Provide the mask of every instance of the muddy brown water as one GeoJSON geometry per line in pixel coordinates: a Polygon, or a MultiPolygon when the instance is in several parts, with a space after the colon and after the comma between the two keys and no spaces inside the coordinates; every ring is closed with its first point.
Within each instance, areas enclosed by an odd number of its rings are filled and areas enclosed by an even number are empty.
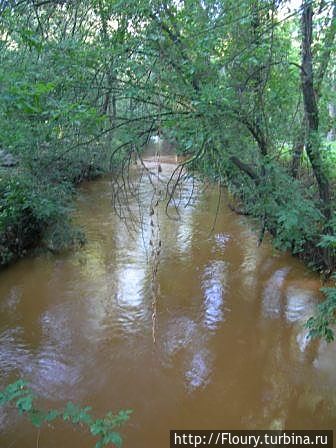
{"type": "MultiPolygon", "coordinates": [[[[152,333],[152,264],[150,256],[151,229],[149,211],[153,193],[149,183],[143,180],[141,193],[145,202],[139,207],[136,197],[129,198],[129,209],[141,212],[143,223],[130,233],[111,207],[111,188],[109,178],[82,185],[77,203],[76,219],[85,230],[89,242],[83,249],[60,256],[43,255],[22,261],[0,273],[0,387],[22,376],[30,383],[43,407],[63,406],[67,400],[92,407],[97,418],[109,410],[134,409],[131,419],[121,430],[125,447],[140,448],[169,447],[169,429],[336,429],[336,344],[310,343],[303,325],[320,299],[320,279],[289,254],[276,253],[266,240],[258,249],[256,234],[250,221],[236,215],[227,208],[228,199],[223,191],[215,226],[211,232],[218,205],[218,189],[188,180],[179,192],[179,220],[172,203],[168,209],[174,219],[169,218],[162,207],[158,209],[162,244],[158,274],[157,312],[154,345],[152,333]]],[[[8,408],[0,410],[0,447],[15,447],[68,448],[94,446],[93,439],[65,424],[55,424],[54,428],[43,428],[39,434],[22,418],[8,408]]],[[[163,159],[161,176],[162,186],[174,168],[174,158],[163,159]]],[[[147,166],[155,172],[155,164],[152,160],[147,166]]]]}

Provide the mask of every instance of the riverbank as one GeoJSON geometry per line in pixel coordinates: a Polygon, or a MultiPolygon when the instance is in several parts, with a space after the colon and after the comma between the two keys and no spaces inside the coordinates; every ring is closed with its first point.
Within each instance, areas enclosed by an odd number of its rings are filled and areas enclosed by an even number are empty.
{"type": "MultiPolygon", "coordinates": [[[[263,168],[263,175],[255,173],[253,164],[242,163],[245,172],[235,166],[235,163],[241,164],[234,156],[220,164],[214,165],[210,156],[204,154],[203,158],[192,161],[191,168],[203,178],[218,183],[229,190],[233,197],[231,208],[239,215],[249,216],[254,223],[260,245],[267,231],[272,237],[273,244],[277,250],[288,251],[301,260],[311,269],[318,272],[325,279],[331,278],[336,268],[336,223],[334,214],[328,220],[324,214],[323,210],[314,181],[302,170],[301,179],[293,179],[290,174],[290,166],[285,162],[278,165],[268,161],[263,168]]],[[[330,177],[330,183],[334,188],[336,180],[336,173],[330,177]]],[[[336,198],[332,195],[331,209],[334,210],[336,198]]]]}
{"type": "Polygon", "coordinates": [[[93,180],[105,173],[106,169],[103,164],[93,159],[72,161],[66,160],[57,166],[53,165],[52,174],[46,167],[41,171],[28,169],[23,162],[18,162],[18,166],[2,168],[0,175],[0,268],[7,266],[38,249],[47,250],[55,253],[84,242],[84,234],[72,225],[71,214],[76,187],[85,180],[93,180]]]}

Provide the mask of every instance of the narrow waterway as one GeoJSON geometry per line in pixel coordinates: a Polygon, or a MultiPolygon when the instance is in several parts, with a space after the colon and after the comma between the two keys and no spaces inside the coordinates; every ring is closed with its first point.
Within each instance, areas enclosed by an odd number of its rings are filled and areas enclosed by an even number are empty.
{"type": "MultiPolygon", "coordinates": [[[[62,406],[68,400],[93,407],[97,417],[110,410],[133,409],[131,420],[122,429],[125,447],[138,448],[169,447],[169,429],[314,429],[331,429],[336,427],[336,344],[309,343],[303,325],[320,298],[318,277],[289,255],[275,252],[266,240],[258,249],[256,235],[249,221],[230,212],[225,192],[218,207],[218,189],[188,179],[178,191],[179,218],[172,200],[166,215],[164,204],[158,208],[161,245],[156,293],[155,345],[153,341],[153,308],[152,265],[150,255],[152,186],[144,176],[140,194],[128,197],[127,212],[141,215],[142,226],[129,217],[127,230],[123,221],[118,218],[111,204],[111,186],[109,178],[82,185],[77,203],[76,220],[85,230],[88,242],[81,250],[61,256],[43,255],[22,261],[0,273],[0,387],[20,377],[25,378],[41,398],[40,404],[45,407],[62,406]],[[139,195],[145,202],[139,206],[139,195]]],[[[0,447],[36,448],[37,432],[24,419],[8,409],[0,409],[0,447]]],[[[56,424],[54,428],[43,428],[39,437],[39,446],[45,448],[93,447],[93,439],[65,424],[56,424]]],[[[172,158],[161,162],[160,184],[162,189],[175,166],[172,158]]],[[[155,172],[155,162],[146,165],[155,172]]]]}

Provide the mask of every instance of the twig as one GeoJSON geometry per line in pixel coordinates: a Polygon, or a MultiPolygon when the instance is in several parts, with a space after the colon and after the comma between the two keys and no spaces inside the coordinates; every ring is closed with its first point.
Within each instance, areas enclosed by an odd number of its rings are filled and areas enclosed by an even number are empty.
{"type": "Polygon", "coordinates": [[[39,447],[40,433],[41,431],[39,427],[37,435],[36,448],[40,448],[39,447]]]}

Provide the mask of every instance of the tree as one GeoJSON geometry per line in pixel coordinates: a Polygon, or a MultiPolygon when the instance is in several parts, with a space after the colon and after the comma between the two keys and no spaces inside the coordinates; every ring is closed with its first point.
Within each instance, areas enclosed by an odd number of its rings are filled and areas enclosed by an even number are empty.
{"type": "Polygon", "coordinates": [[[330,58],[331,48],[336,29],[336,2],[334,2],[333,10],[333,14],[329,31],[327,34],[324,50],[321,58],[315,89],[313,74],[312,39],[313,32],[312,28],[313,20],[313,6],[311,2],[305,1],[302,7],[302,68],[301,72],[302,82],[302,89],[307,130],[307,137],[306,150],[316,178],[318,186],[320,199],[322,203],[322,209],[328,221],[332,217],[330,184],[325,172],[320,151],[319,120],[319,115],[317,97],[320,95],[321,85],[330,58]]]}

